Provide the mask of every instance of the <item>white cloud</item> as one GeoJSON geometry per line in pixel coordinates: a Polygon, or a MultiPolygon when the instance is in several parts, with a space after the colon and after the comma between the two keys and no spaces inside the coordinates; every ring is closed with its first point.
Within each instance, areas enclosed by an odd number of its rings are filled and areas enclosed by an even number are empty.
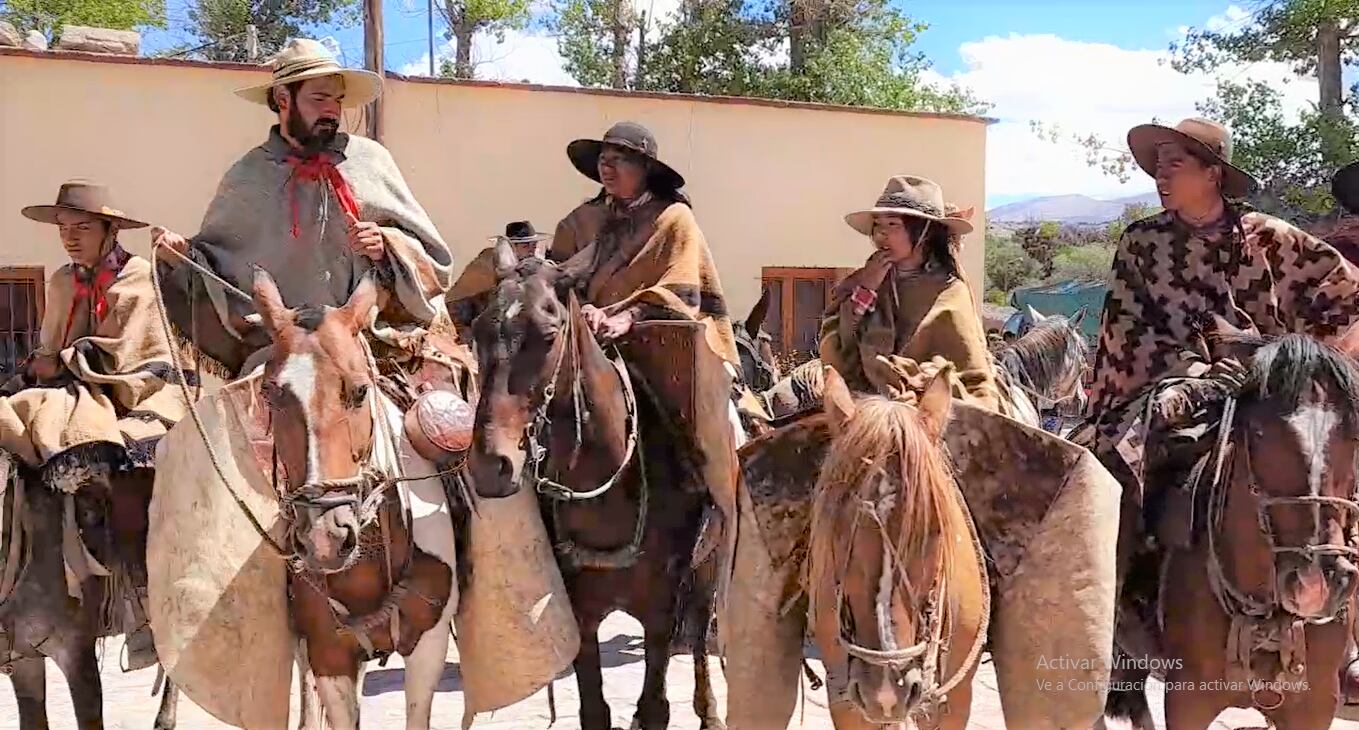
{"type": "MultiPolygon", "coordinates": [[[[960,84],[994,105],[988,115],[1000,120],[987,131],[987,190],[991,196],[1047,195],[1077,192],[1100,198],[1111,198],[1151,191],[1151,180],[1137,170],[1126,185],[1088,165],[1084,149],[1073,143],[1052,144],[1032,133],[1030,122],[1036,120],[1062,129],[1067,140],[1074,134],[1095,134],[1119,148],[1124,148],[1127,129],[1156,118],[1169,124],[1196,114],[1195,104],[1213,95],[1216,81],[1207,74],[1182,74],[1169,67],[1166,49],[1131,50],[1105,44],[1071,41],[1052,35],[1009,35],[964,43],[960,49],[967,70],[948,76],[929,74],[933,81],[960,84]]],[[[1315,82],[1294,77],[1284,65],[1260,63],[1247,67],[1218,69],[1225,78],[1267,80],[1284,94],[1286,108],[1295,113],[1315,98],[1315,82]]],[[[1235,17],[1229,8],[1223,23],[1235,17]]]]}
{"type": "MultiPolygon", "coordinates": [[[[476,79],[522,82],[551,85],[579,86],[563,68],[564,61],[558,52],[556,38],[547,34],[518,31],[506,31],[501,42],[492,34],[480,33],[473,38],[472,59],[476,79]]],[[[425,53],[418,59],[403,66],[399,72],[409,75],[429,75],[429,54],[425,53]]],[[[454,49],[451,42],[439,47],[436,57],[436,71],[441,60],[454,58],[454,49]]]]}

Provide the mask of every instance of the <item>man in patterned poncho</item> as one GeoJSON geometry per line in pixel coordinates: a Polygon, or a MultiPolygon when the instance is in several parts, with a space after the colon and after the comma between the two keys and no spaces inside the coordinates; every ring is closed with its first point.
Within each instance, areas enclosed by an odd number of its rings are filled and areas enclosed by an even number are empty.
{"type": "MultiPolygon", "coordinates": [[[[1359,319],[1359,271],[1327,244],[1282,221],[1230,202],[1244,198],[1254,184],[1252,177],[1231,164],[1231,142],[1228,130],[1208,120],[1187,119],[1174,128],[1152,125],[1137,126],[1129,134],[1129,145],[1139,166],[1155,178],[1166,211],[1130,225],[1119,242],[1110,289],[1105,302],[1089,411],[1096,430],[1092,450],[1125,486],[1125,533],[1120,545],[1120,569],[1127,564],[1128,530],[1143,531],[1136,518],[1145,505],[1156,506],[1161,495],[1142,491],[1159,485],[1142,483],[1143,464],[1139,440],[1127,438],[1132,429],[1154,429],[1156,425],[1138,424],[1150,389],[1169,376],[1190,376],[1186,384],[1160,393],[1157,412],[1170,421],[1222,397],[1240,382],[1241,366],[1233,361],[1210,363],[1200,333],[1204,318],[1215,313],[1240,328],[1253,327],[1266,336],[1300,332],[1331,343],[1359,319]],[[1182,356],[1187,349],[1199,358],[1182,356]]],[[[1342,692],[1352,701],[1359,687],[1359,665],[1351,663],[1342,670],[1342,692]]]]}

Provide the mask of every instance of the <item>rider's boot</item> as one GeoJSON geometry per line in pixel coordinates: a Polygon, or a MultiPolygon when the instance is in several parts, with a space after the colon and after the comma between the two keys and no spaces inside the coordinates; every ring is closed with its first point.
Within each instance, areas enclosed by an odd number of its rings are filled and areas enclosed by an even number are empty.
{"type": "MultiPolygon", "coordinates": [[[[1352,635],[1341,665],[1340,678],[1340,694],[1343,705],[1359,705],[1359,647],[1356,646],[1359,636],[1352,635]]],[[[1359,622],[1355,622],[1355,629],[1351,634],[1359,634],[1359,622]]]]}

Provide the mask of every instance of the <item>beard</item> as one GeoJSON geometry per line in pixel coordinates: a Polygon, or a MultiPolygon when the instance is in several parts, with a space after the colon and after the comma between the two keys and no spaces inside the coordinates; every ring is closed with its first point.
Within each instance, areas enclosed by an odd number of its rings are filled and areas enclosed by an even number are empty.
{"type": "Polygon", "coordinates": [[[288,120],[288,133],[303,149],[304,153],[313,154],[318,152],[330,144],[338,133],[338,120],[324,118],[319,120],[309,127],[295,106],[289,111],[288,120]]]}

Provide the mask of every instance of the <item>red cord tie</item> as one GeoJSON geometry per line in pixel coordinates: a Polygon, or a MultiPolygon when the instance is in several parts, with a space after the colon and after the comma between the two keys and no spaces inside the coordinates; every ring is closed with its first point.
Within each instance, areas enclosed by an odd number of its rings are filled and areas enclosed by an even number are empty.
{"type": "Polygon", "coordinates": [[[328,184],[335,193],[341,208],[350,224],[358,222],[359,208],[352,191],[330,155],[320,154],[304,158],[292,154],[284,159],[293,170],[289,183],[289,199],[292,218],[291,234],[294,239],[300,237],[300,210],[297,198],[297,185],[302,182],[323,182],[328,184]]]}
{"type": "Polygon", "coordinates": [[[77,267],[73,274],[75,286],[74,295],[63,336],[63,344],[68,344],[76,313],[82,304],[87,305],[93,299],[94,326],[103,321],[108,311],[107,292],[129,258],[125,251],[118,247],[101,261],[98,269],[92,272],[85,267],[77,267]]]}

